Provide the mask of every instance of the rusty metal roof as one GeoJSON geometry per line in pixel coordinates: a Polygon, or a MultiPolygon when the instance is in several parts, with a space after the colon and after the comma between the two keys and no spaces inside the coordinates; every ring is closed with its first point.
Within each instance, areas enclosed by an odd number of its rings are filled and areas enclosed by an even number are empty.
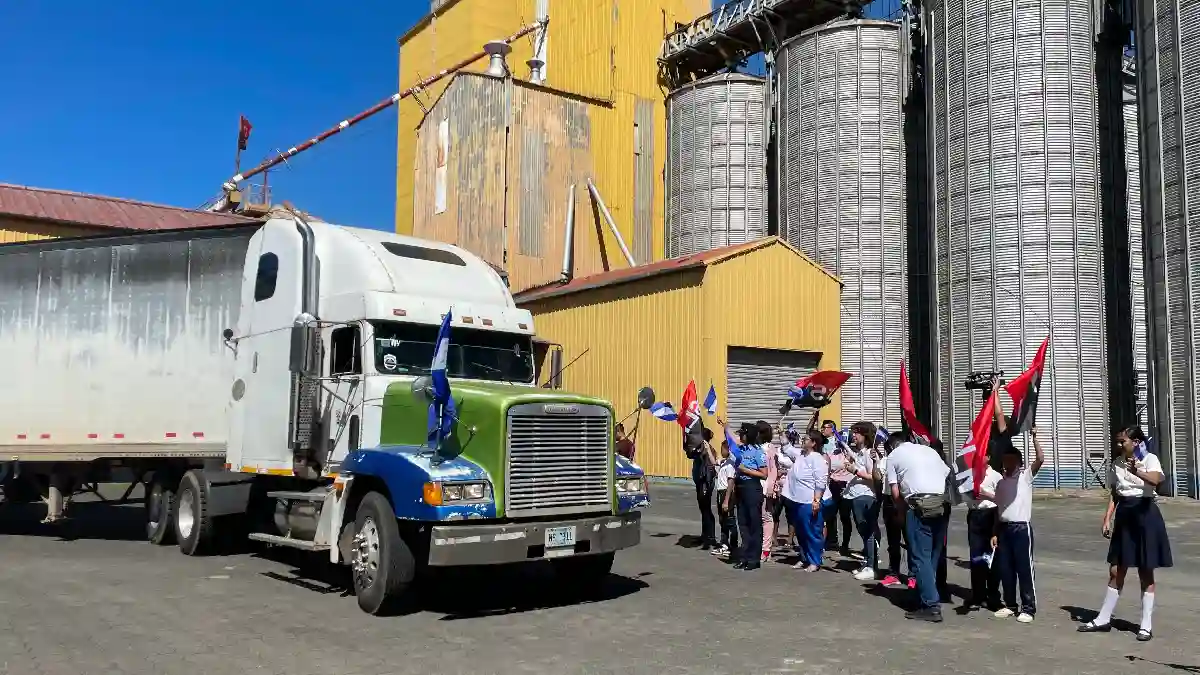
{"type": "Polygon", "coordinates": [[[9,216],[98,228],[139,231],[151,231],[224,226],[256,223],[260,220],[231,214],[201,211],[104,196],[0,183],[0,216],[9,216]]]}
{"type": "Polygon", "coordinates": [[[567,283],[554,283],[530,289],[517,294],[514,299],[518,304],[625,283],[674,272],[710,266],[736,256],[744,254],[775,244],[782,245],[797,255],[801,259],[819,269],[830,278],[840,282],[836,277],[780,238],[774,236],[750,242],[713,249],[695,254],[617,270],[613,270],[573,280],[567,283]]]}

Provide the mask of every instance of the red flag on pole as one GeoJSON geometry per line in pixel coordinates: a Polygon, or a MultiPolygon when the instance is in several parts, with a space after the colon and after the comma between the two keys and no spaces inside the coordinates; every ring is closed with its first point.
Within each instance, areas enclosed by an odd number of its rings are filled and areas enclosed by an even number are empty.
{"type": "Polygon", "coordinates": [[[1012,429],[1013,433],[1019,433],[1028,432],[1035,422],[1036,411],[1049,338],[1048,336],[1040,346],[1029,368],[1019,376],[1003,386],[1005,390],[1013,401],[1012,429]]]}
{"type": "Polygon", "coordinates": [[[959,452],[957,459],[957,476],[960,493],[972,493],[977,495],[987,471],[988,463],[988,451],[995,403],[998,392],[994,390],[984,403],[971,426],[969,438],[959,452]]]}
{"type": "Polygon", "coordinates": [[[927,443],[932,443],[935,439],[924,424],[919,421],[916,412],[911,389],[904,361],[901,361],[900,370],[899,396],[903,422],[907,429],[917,436],[925,439],[927,443]]]}
{"type": "Polygon", "coordinates": [[[694,421],[699,419],[699,404],[695,382],[691,380],[684,392],[681,400],[680,409],[677,420],[680,426],[686,431],[691,427],[694,421]]]}
{"type": "Polygon", "coordinates": [[[247,150],[248,142],[252,128],[252,126],[248,119],[243,115],[241,115],[239,123],[238,150],[247,150]]]}

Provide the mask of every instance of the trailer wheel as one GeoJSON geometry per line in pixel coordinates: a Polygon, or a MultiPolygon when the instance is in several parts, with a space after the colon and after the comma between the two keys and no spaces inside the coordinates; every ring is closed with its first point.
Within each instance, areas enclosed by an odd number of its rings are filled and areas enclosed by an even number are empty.
{"type": "Polygon", "coordinates": [[[359,606],[366,613],[377,615],[398,607],[415,575],[416,561],[410,548],[400,535],[394,511],[386,498],[378,492],[370,492],[364,496],[357,510],[350,560],[354,587],[359,606]]]}
{"type": "Polygon", "coordinates": [[[180,484],[177,500],[174,531],[181,551],[186,555],[193,556],[202,555],[207,552],[213,540],[213,518],[208,510],[209,496],[209,485],[202,472],[193,470],[186,473],[180,484]]]}
{"type": "Polygon", "coordinates": [[[149,542],[156,545],[169,545],[175,542],[174,516],[176,496],[174,487],[168,484],[165,476],[155,475],[149,488],[144,498],[146,513],[146,535],[149,542]]]}

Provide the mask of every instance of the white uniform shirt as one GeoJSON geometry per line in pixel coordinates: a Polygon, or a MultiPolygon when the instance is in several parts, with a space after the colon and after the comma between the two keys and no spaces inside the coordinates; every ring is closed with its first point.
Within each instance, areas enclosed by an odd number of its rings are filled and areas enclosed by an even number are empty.
{"type": "MultiPolygon", "coordinates": [[[[854,475],[849,480],[843,494],[843,499],[855,499],[860,497],[875,496],[873,484],[873,479],[854,475]]],[[[871,450],[859,451],[851,449],[845,451],[847,457],[853,457],[856,471],[865,471],[869,475],[873,472],[874,466],[871,450]]]]}
{"type": "Polygon", "coordinates": [[[730,480],[734,478],[736,474],[736,469],[733,463],[732,457],[725,459],[718,465],[716,483],[716,489],[721,490],[726,490],[730,480]]]}
{"type": "MultiPolygon", "coordinates": [[[[999,472],[989,466],[986,471],[985,476],[981,484],[981,491],[995,495],[996,491],[997,485],[1002,476],[999,472]]],[[[969,508],[973,510],[979,510],[992,509],[998,507],[995,502],[985,498],[976,500],[973,492],[966,497],[969,502],[969,508]]]]}
{"type": "MultiPolygon", "coordinates": [[[[1147,483],[1127,469],[1123,458],[1117,458],[1109,465],[1107,483],[1109,487],[1115,489],[1117,495],[1123,497],[1153,497],[1156,493],[1155,487],[1147,483]]],[[[1142,460],[1138,460],[1139,469],[1144,472],[1162,472],[1162,466],[1160,460],[1156,455],[1147,453],[1142,460]]]]}
{"type": "Polygon", "coordinates": [[[782,494],[786,499],[802,504],[810,504],[827,490],[828,467],[824,456],[818,450],[804,455],[800,449],[789,445],[781,449],[781,454],[788,456],[793,462],[783,486],[782,494]]]}
{"type": "Polygon", "coordinates": [[[944,493],[946,488],[946,477],[950,473],[950,469],[936,450],[930,447],[909,442],[905,442],[896,447],[888,457],[886,469],[886,483],[889,490],[891,485],[898,485],[902,498],[907,499],[913,495],[924,494],[936,495],[944,493]]]}
{"type": "Polygon", "coordinates": [[[1033,474],[1028,467],[1022,467],[1015,476],[1002,476],[995,487],[996,504],[999,509],[999,518],[1001,522],[1012,523],[1027,523],[1031,521],[1032,504],[1033,474]]]}

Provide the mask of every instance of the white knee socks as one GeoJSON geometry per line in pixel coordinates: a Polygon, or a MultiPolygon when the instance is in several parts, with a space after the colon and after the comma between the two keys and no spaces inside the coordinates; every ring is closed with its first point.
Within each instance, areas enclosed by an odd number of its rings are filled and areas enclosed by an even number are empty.
{"type": "MultiPolygon", "coordinates": [[[[1119,597],[1119,590],[1108,586],[1106,593],[1100,612],[1093,622],[1095,625],[1100,626],[1108,625],[1117,604],[1119,597]]],[[[1145,616],[1145,610],[1143,610],[1145,616]]]]}
{"type": "Polygon", "coordinates": [[[1155,600],[1155,593],[1151,592],[1144,592],[1142,596],[1142,611],[1140,629],[1147,631],[1152,631],[1152,616],[1155,600]]]}

